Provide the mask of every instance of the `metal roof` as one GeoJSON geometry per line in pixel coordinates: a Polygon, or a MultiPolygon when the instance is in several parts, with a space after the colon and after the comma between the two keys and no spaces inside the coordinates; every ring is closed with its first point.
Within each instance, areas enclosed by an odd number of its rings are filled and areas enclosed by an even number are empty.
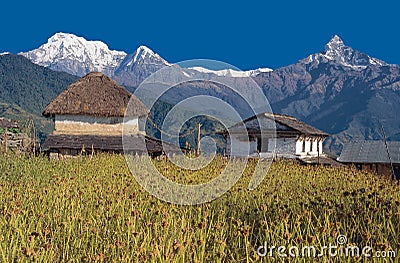
{"type": "MultiPolygon", "coordinates": [[[[344,146],[340,156],[338,159],[339,162],[350,163],[389,163],[389,160],[386,147],[384,141],[359,141],[355,142],[351,142],[344,144],[344,146]]],[[[400,163],[400,142],[396,141],[387,142],[390,155],[391,159],[393,163],[400,163]]]]}

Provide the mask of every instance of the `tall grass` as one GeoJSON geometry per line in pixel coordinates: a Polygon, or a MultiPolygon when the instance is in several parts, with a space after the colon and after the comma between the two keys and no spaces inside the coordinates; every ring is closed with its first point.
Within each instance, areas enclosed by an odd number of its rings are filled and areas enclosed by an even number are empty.
{"type": "MultiPolygon", "coordinates": [[[[269,262],[274,258],[257,256],[257,248],[265,242],[276,246],[313,245],[317,248],[330,243],[335,244],[337,235],[346,234],[350,244],[374,247],[374,249],[399,251],[400,243],[399,227],[400,223],[400,186],[385,178],[360,172],[353,169],[337,169],[326,167],[301,166],[291,162],[274,162],[261,185],[254,191],[246,190],[255,164],[251,163],[238,183],[222,197],[209,203],[193,206],[181,206],[162,202],[141,189],[126,166],[124,157],[116,155],[97,155],[93,159],[84,157],[59,161],[51,161],[42,157],[0,156],[0,262],[234,262],[269,262]]],[[[216,159],[207,168],[196,172],[179,170],[166,160],[154,161],[155,165],[173,180],[189,183],[204,182],[206,178],[212,178],[226,164],[226,160],[216,159]]],[[[354,262],[358,258],[323,258],[327,262],[354,262]]],[[[310,262],[310,258],[296,258],[296,262],[310,262]]],[[[282,260],[275,255],[274,259],[282,260]]]]}

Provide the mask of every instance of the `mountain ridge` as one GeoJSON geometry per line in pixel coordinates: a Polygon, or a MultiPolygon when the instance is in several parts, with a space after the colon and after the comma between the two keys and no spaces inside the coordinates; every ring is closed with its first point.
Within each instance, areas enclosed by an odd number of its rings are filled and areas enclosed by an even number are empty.
{"type": "MultiPolygon", "coordinates": [[[[83,76],[92,71],[99,71],[113,78],[122,85],[131,86],[138,86],[143,80],[156,71],[165,66],[169,66],[172,64],[167,61],[148,47],[143,45],[139,46],[134,53],[128,54],[123,51],[110,50],[107,45],[103,42],[95,40],[86,40],[85,38],[77,36],[73,34],[60,32],[53,35],[42,45],[36,49],[25,52],[20,52],[19,55],[23,55],[36,64],[48,67],[54,70],[66,72],[73,75],[79,76],[83,76]]],[[[269,68],[260,68],[246,71],[248,76],[254,76],[262,72],[271,71],[269,68]]],[[[206,73],[221,74],[221,71],[210,70],[206,73]]]]}

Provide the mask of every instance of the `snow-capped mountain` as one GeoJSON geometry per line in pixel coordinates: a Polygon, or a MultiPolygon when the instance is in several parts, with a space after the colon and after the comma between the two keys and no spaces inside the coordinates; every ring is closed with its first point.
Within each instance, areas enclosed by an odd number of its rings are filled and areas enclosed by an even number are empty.
{"type": "Polygon", "coordinates": [[[127,55],[125,52],[121,51],[110,50],[106,44],[100,41],[90,41],[72,34],[64,33],[57,33],[49,38],[48,41],[37,49],[31,51],[19,53],[26,57],[36,64],[47,67],[57,71],[63,71],[78,76],[82,76],[91,71],[100,71],[110,76],[127,55]]]}
{"type": "Polygon", "coordinates": [[[352,68],[358,70],[365,69],[368,65],[382,66],[388,65],[387,63],[381,60],[371,57],[364,53],[355,50],[350,47],[345,45],[341,38],[339,36],[335,35],[325,46],[323,51],[321,53],[313,54],[304,59],[303,62],[308,63],[330,62],[334,62],[343,66],[352,68]]]}
{"type": "Polygon", "coordinates": [[[143,46],[138,47],[136,51],[132,54],[129,55],[125,57],[124,61],[121,63],[120,67],[131,68],[138,64],[149,64],[160,65],[158,64],[170,65],[169,63],[160,56],[147,47],[142,45],[143,46]]]}
{"type": "Polygon", "coordinates": [[[272,70],[273,69],[265,68],[259,68],[254,70],[242,71],[231,69],[213,70],[202,67],[192,67],[188,69],[197,71],[203,73],[214,74],[219,76],[230,77],[254,77],[261,73],[267,72],[271,72],[272,70]]]}
{"type": "MultiPolygon", "coordinates": [[[[78,36],[67,33],[57,33],[49,38],[47,42],[35,50],[19,53],[29,59],[34,63],[58,71],[66,72],[73,75],[82,76],[92,71],[99,71],[113,78],[122,85],[136,87],[146,78],[153,73],[162,68],[171,64],[146,46],[140,46],[133,54],[128,54],[122,51],[110,50],[106,44],[100,41],[90,41],[78,36]]],[[[187,74],[196,74],[192,70],[203,73],[214,74],[219,76],[234,77],[253,77],[263,72],[269,72],[273,70],[266,68],[262,68],[246,71],[238,71],[230,69],[217,70],[217,71],[204,68],[199,67],[188,70],[187,74]]]]}
{"type": "Polygon", "coordinates": [[[123,85],[136,87],[146,78],[153,73],[166,66],[172,65],[169,63],[160,56],[152,51],[152,50],[145,46],[141,46],[132,54],[127,55],[114,72],[113,77],[116,81],[123,85]]]}

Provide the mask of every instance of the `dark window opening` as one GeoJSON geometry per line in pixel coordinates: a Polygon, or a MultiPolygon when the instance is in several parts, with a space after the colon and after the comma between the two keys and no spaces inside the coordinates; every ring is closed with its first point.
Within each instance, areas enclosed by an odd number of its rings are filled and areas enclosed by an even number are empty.
{"type": "Polygon", "coordinates": [[[302,152],[305,152],[306,150],[306,143],[307,142],[303,141],[302,148],[302,152]]]}
{"type": "Polygon", "coordinates": [[[394,170],[395,176],[397,180],[400,180],[400,167],[398,166],[394,166],[394,170]]]}
{"type": "Polygon", "coordinates": [[[313,145],[314,141],[312,139],[310,142],[310,152],[314,151],[313,150],[313,145]]]}
{"type": "Polygon", "coordinates": [[[262,151],[262,142],[261,138],[257,138],[257,151],[260,152],[262,151]]]}

